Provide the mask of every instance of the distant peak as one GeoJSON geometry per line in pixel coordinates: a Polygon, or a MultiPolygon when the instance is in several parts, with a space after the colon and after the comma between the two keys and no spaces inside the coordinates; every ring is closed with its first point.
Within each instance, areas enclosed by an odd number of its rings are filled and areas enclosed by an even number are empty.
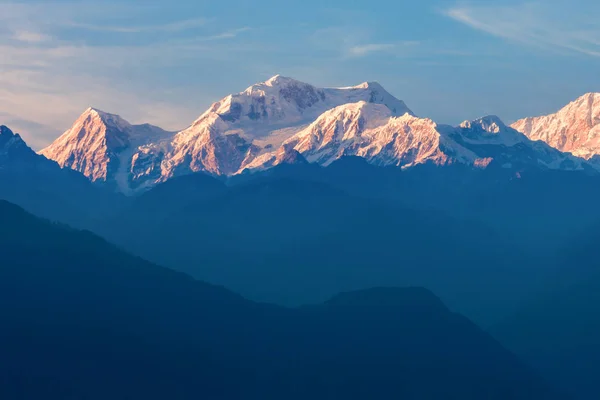
{"type": "Polygon", "coordinates": [[[4,136],[11,137],[15,136],[15,135],[11,129],[4,125],[0,125],[0,136],[4,136]]]}
{"type": "Polygon", "coordinates": [[[576,100],[575,99],[575,103],[586,103],[590,104],[593,103],[600,102],[600,93],[595,92],[591,92],[583,95],[576,100]]]}
{"type": "Polygon", "coordinates": [[[115,114],[108,113],[97,108],[93,107],[89,107],[84,111],[78,119],[78,121],[84,120],[90,118],[94,119],[97,118],[105,124],[118,127],[122,129],[130,126],[131,124],[120,116],[115,114]]]}
{"type": "Polygon", "coordinates": [[[498,116],[494,115],[490,115],[479,118],[475,121],[482,123],[483,124],[487,124],[492,125],[490,124],[495,124],[502,127],[506,125],[503,122],[498,116]]]}
{"type": "Polygon", "coordinates": [[[383,89],[383,87],[379,82],[373,81],[366,81],[368,82],[364,82],[358,85],[353,87],[353,88],[360,89],[383,89]]]}
{"type": "Polygon", "coordinates": [[[88,107],[88,109],[86,109],[85,113],[89,113],[93,112],[97,113],[101,114],[100,113],[104,114],[105,112],[94,107],[88,107]]]}
{"type": "Polygon", "coordinates": [[[283,76],[279,74],[278,74],[265,81],[264,84],[268,86],[272,86],[285,85],[291,83],[298,83],[300,82],[292,78],[283,76]]]}
{"type": "Polygon", "coordinates": [[[494,115],[487,115],[489,116],[482,117],[472,121],[464,121],[460,126],[461,128],[470,129],[477,127],[487,132],[492,133],[499,133],[505,129],[506,129],[506,125],[503,122],[498,116],[494,115]]]}
{"type": "Polygon", "coordinates": [[[27,146],[23,140],[19,134],[14,133],[11,129],[4,125],[0,125],[0,149],[4,149],[9,148],[15,146],[27,146]]]}
{"type": "Polygon", "coordinates": [[[90,107],[86,109],[82,115],[87,115],[91,114],[101,116],[99,117],[110,116],[115,117],[119,117],[119,116],[114,114],[108,113],[97,108],[93,107],[90,107]]]}

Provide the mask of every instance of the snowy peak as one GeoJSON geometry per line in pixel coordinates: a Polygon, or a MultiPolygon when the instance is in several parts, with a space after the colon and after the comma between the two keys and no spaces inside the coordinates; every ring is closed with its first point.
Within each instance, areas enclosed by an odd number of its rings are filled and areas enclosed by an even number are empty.
{"type": "Polygon", "coordinates": [[[161,160],[161,181],[179,174],[202,171],[217,175],[231,175],[252,167],[264,168],[288,158],[282,156],[287,149],[297,147],[288,142],[290,138],[315,126],[315,121],[344,119],[348,121],[354,120],[359,132],[364,121],[372,119],[374,115],[399,116],[412,113],[401,100],[395,98],[376,83],[366,83],[356,86],[341,88],[321,88],[287,77],[276,75],[266,81],[252,85],[242,92],[229,95],[215,103],[188,128],[176,134],[169,149],[152,151],[144,155],[145,159],[161,160]],[[376,107],[364,108],[368,104],[376,107]],[[285,143],[285,150],[280,149],[285,143]]]}
{"type": "MultiPolygon", "coordinates": [[[[526,167],[560,169],[583,169],[583,163],[574,157],[560,152],[541,142],[532,142],[522,134],[506,126],[497,116],[489,116],[466,122],[457,127],[439,125],[429,119],[419,118],[407,113],[402,116],[394,116],[388,107],[362,101],[337,107],[324,113],[305,129],[284,142],[283,149],[295,149],[310,162],[328,165],[344,156],[357,156],[365,159],[372,164],[382,166],[397,166],[405,168],[428,163],[443,165],[459,163],[483,169],[492,163],[503,168],[521,168],[526,167]]],[[[277,151],[257,158],[247,165],[248,169],[265,169],[277,164],[277,151]]]]}
{"type": "Polygon", "coordinates": [[[380,90],[384,90],[382,86],[377,82],[364,82],[360,84],[350,88],[351,89],[365,89],[380,90]]]}
{"type": "Polygon", "coordinates": [[[282,75],[277,74],[269,79],[263,83],[258,85],[270,86],[271,87],[279,86],[298,85],[305,85],[305,84],[292,78],[282,76],[282,75]]]}
{"type": "Polygon", "coordinates": [[[502,122],[500,118],[494,115],[490,115],[471,121],[464,121],[460,126],[461,128],[468,129],[478,130],[489,133],[494,134],[498,134],[506,130],[507,126],[502,122]]]}
{"type": "Polygon", "coordinates": [[[523,134],[505,125],[500,118],[494,115],[491,115],[471,121],[466,121],[460,124],[456,129],[458,133],[464,141],[476,144],[491,144],[509,146],[514,146],[515,144],[530,141],[523,134]]]}
{"type": "Polygon", "coordinates": [[[117,128],[120,130],[126,130],[130,128],[131,124],[119,116],[119,115],[107,113],[96,108],[90,107],[79,117],[77,121],[84,120],[88,121],[92,121],[96,123],[101,123],[111,127],[117,128]]]}
{"type": "Polygon", "coordinates": [[[361,122],[364,128],[375,124],[383,124],[393,115],[392,111],[384,105],[380,104],[369,103],[365,101],[358,101],[360,102],[342,105],[325,112],[310,126],[313,127],[318,127],[333,121],[339,122],[347,124],[349,122],[361,122]]]}
{"type": "MultiPolygon", "coordinates": [[[[437,125],[431,120],[418,118],[406,113],[397,117],[386,105],[361,101],[354,103],[339,106],[324,113],[306,128],[284,142],[283,148],[296,150],[309,161],[323,165],[328,165],[344,156],[356,156],[364,158],[370,163],[382,166],[392,165],[405,167],[427,162],[445,164],[449,158],[440,150],[441,136],[436,129],[437,125]]],[[[265,165],[271,166],[276,159],[275,154],[258,157],[247,168],[265,169],[265,165]]]]}
{"type": "Polygon", "coordinates": [[[560,151],[572,153],[577,156],[588,159],[600,154],[600,93],[588,93],[570,103],[556,113],[544,116],[525,118],[514,123],[512,127],[523,133],[532,140],[541,140],[560,151]]]}
{"type": "Polygon", "coordinates": [[[579,131],[585,130],[589,148],[597,138],[598,155],[600,152],[600,95],[591,93],[570,104],[556,117],[536,130],[533,119],[526,120],[521,129],[527,136],[506,125],[495,115],[464,122],[457,127],[440,125],[429,119],[417,117],[402,100],[397,99],[376,82],[368,81],[355,86],[335,88],[320,88],[286,76],[276,75],[267,80],[250,86],[241,92],[228,95],[214,103],[187,128],[177,133],[166,132],[150,125],[133,125],[119,116],[93,108],[86,109],[69,130],[41,153],[60,164],[81,172],[93,181],[110,183],[123,193],[133,193],[180,175],[202,172],[217,176],[230,176],[249,170],[263,170],[279,164],[310,162],[326,166],[346,155],[360,157],[375,165],[408,168],[419,164],[432,163],[439,165],[458,163],[479,167],[493,165],[508,168],[535,167],[569,169],[582,169],[584,164],[580,159],[564,154],[537,140],[535,131],[544,136],[549,125],[557,125],[558,136],[581,138],[581,134],[566,134],[574,126],[579,131]]]}
{"type": "Polygon", "coordinates": [[[321,113],[341,105],[363,101],[374,103],[383,104],[389,108],[394,115],[413,114],[404,102],[391,95],[379,83],[368,82],[356,86],[340,88],[318,88],[312,85],[287,77],[276,75],[266,81],[252,85],[242,92],[230,95],[215,103],[208,110],[200,119],[210,113],[215,113],[228,123],[235,124],[255,125],[267,122],[271,124],[291,124],[306,123],[317,118],[321,113]]]}
{"type": "Polygon", "coordinates": [[[292,123],[301,119],[306,110],[318,103],[325,101],[325,93],[311,85],[297,81],[293,79],[276,75],[268,80],[251,86],[242,92],[230,95],[218,102],[213,104],[207,113],[216,113],[225,121],[232,123],[247,123],[268,121],[273,122],[285,122],[292,123]]]}
{"type": "Polygon", "coordinates": [[[351,103],[359,101],[365,101],[376,104],[382,104],[389,108],[394,116],[401,116],[405,114],[415,115],[407,106],[403,101],[398,99],[385,90],[378,82],[365,82],[356,86],[337,88],[324,89],[334,96],[340,96],[348,100],[343,103],[351,103]]]}
{"type": "Polygon", "coordinates": [[[284,142],[284,146],[290,146],[301,153],[313,153],[322,152],[320,158],[336,156],[330,152],[334,148],[339,151],[338,147],[359,139],[365,130],[371,128],[385,124],[393,114],[386,106],[379,104],[373,104],[362,101],[357,103],[348,104],[337,107],[324,113],[306,129],[284,142]]]}
{"type": "Polygon", "coordinates": [[[55,161],[62,167],[67,167],[80,172],[93,181],[107,182],[114,180],[114,176],[119,169],[126,168],[130,160],[123,159],[122,155],[127,154],[142,145],[167,137],[169,133],[150,125],[133,125],[116,114],[112,114],[93,108],[87,108],[68,130],[49,146],[39,153],[55,161]]]}

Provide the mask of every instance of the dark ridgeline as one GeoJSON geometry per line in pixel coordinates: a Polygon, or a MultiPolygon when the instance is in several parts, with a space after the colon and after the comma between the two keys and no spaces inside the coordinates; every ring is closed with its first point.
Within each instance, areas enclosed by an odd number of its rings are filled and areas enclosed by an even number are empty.
{"type": "Polygon", "coordinates": [[[429,291],[417,288],[403,289],[381,288],[342,294],[321,305],[290,309],[251,302],[220,287],[213,286],[131,256],[94,235],[37,219],[14,205],[0,201],[0,317],[2,324],[0,331],[0,397],[8,399],[238,399],[390,399],[564,399],[509,352],[465,318],[451,312],[429,291]]]}
{"type": "Polygon", "coordinates": [[[20,205],[35,214],[49,219],[62,221],[78,227],[89,227],[93,219],[105,216],[119,206],[124,200],[121,195],[108,192],[94,185],[84,175],[69,169],[63,169],[56,163],[34,152],[23,140],[19,134],[15,134],[8,127],[1,125],[0,130],[0,198],[20,205]]]}

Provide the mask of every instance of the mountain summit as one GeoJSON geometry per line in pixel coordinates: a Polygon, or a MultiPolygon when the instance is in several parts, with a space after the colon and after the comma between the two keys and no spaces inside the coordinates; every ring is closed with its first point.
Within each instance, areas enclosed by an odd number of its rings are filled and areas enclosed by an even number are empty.
{"type": "Polygon", "coordinates": [[[440,125],[429,119],[417,117],[402,101],[394,97],[376,82],[367,82],[354,86],[338,88],[320,88],[279,74],[265,81],[255,84],[238,93],[229,95],[214,103],[187,128],[177,133],[170,133],[149,125],[132,125],[118,116],[89,108],[69,130],[41,153],[64,166],[80,171],[93,181],[108,183],[124,193],[133,193],[180,175],[203,172],[216,176],[231,176],[247,171],[264,170],[282,163],[311,162],[326,166],[343,156],[359,156],[373,165],[407,167],[428,163],[443,165],[460,163],[481,168],[493,163],[504,168],[532,167],[558,169],[581,169],[589,167],[582,160],[562,153],[541,142],[537,143],[505,124],[496,115],[462,123],[459,127],[440,125]]]}
{"type": "Polygon", "coordinates": [[[542,140],[558,150],[571,153],[576,156],[588,159],[600,154],[600,93],[588,93],[567,105],[556,113],[544,116],[524,118],[514,123],[512,127],[528,136],[532,140],[542,140]]]}
{"type": "Polygon", "coordinates": [[[33,170],[43,170],[56,171],[60,170],[59,166],[42,156],[35,153],[25,142],[19,134],[14,132],[6,126],[0,124],[0,172],[5,172],[10,171],[16,173],[24,173],[33,170]]]}
{"type": "Polygon", "coordinates": [[[149,125],[133,125],[117,115],[104,112],[94,108],[88,108],[67,131],[48,147],[39,152],[43,155],[59,163],[60,167],[67,167],[82,173],[92,181],[108,183],[116,186],[121,190],[127,192],[129,187],[127,179],[132,154],[139,146],[168,137],[169,133],[157,127],[149,125]]]}
{"type": "Polygon", "coordinates": [[[126,194],[167,180],[174,176],[201,171],[216,175],[232,175],[242,171],[260,155],[276,150],[276,162],[303,162],[303,157],[284,150],[277,150],[285,141],[317,120],[323,113],[340,106],[361,101],[381,105],[389,110],[390,116],[414,115],[403,101],[397,99],[376,83],[364,83],[356,86],[340,88],[320,88],[277,74],[266,81],[252,85],[242,92],[229,95],[214,103],[195,121],[186,130],[173,134],[148,125],[132,125],[120,117],[91,108],[85,111],[65,133],[40,153],[60,164],[81,172],[93,181],[111,184],[126,194]]]}

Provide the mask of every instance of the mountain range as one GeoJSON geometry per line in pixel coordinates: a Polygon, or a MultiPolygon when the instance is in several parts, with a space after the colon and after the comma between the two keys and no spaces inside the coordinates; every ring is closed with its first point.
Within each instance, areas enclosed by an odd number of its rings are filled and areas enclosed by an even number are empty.
{"type": "Polygon", "coordinates": [[[600,181],[596,135],[600,122],[598,94],[587,94],[553,115],[523,119],[509,126],[491,115],[450,127],[421,117],[374,82],[343,88],[318,88],[280,75],[216,102],[186,129],[174,133],[149,125],[132,125],[119,116],[90,108],[56,141],[38,154],[6,126],[0,126],[0,197],[24,208],[0,201],[0,313],[7,329],[0,330],[0,396],[8,398],[100,398],[139,397],[140,389],[150,398],[294,398],[294,388],[306,388],[297,398],[315,397],[313,393],[329,393],[328,398],[389,398],[389,392],[416,398],[570,398],[560,390],[584,399],[600,397],[597,385],[600,326],[597,322],[599,271],[595,255],[598,244],[600,181]],[[466,316],[498,339],[501,345],[464,318],[448,309],[466,316]],[[241,383],[238,389],[226,384],[231,380],[241,383]]]}
{"type": "MultiPolygon", "coordinates": [[[[125,194],[133,194],[180,175],[198,172],[224,177],[268,169],[280,164],[308,162],[326,166],[344,156],[359,156],[376,166],[393,166],[407,168],[422,164],[448,165],[457,163],[483,169],[492,164],[517,171],[524,168],[596,171],[595,163],[578,156],[591,154],[597,150],[593,145],[594,130],[598,116],[589,117],[597,96],[587,95],[552,118],[568,121],[573,130],[588,129],[588,141],[579,140],[572,145],[562,147],[560,138],[537,126],[544,126],[549,122],[519,121],[509,128],[496,115],[462,123],[455,127],[439,124],[427,118],[419,118],[401,101],[392,96],[379,83],[367,82],[354,87],[336,88],[322,88],[277,75],[267,81],[253,85],[242,92],[228,96],[215,103],[187,128],[179,132],[168,132],[150,125],[132,125],[120,117],[91,108],[85,111],[70,129],[40,153],[60,165],[80,172],[94,182],[104,183],[125,194]],[[540,129],[546,132],[546,136],[538,134],[540,129]]],[[[552,122],[549,129],[559,131],[562,125],[558,122],[552,122]]]]}

